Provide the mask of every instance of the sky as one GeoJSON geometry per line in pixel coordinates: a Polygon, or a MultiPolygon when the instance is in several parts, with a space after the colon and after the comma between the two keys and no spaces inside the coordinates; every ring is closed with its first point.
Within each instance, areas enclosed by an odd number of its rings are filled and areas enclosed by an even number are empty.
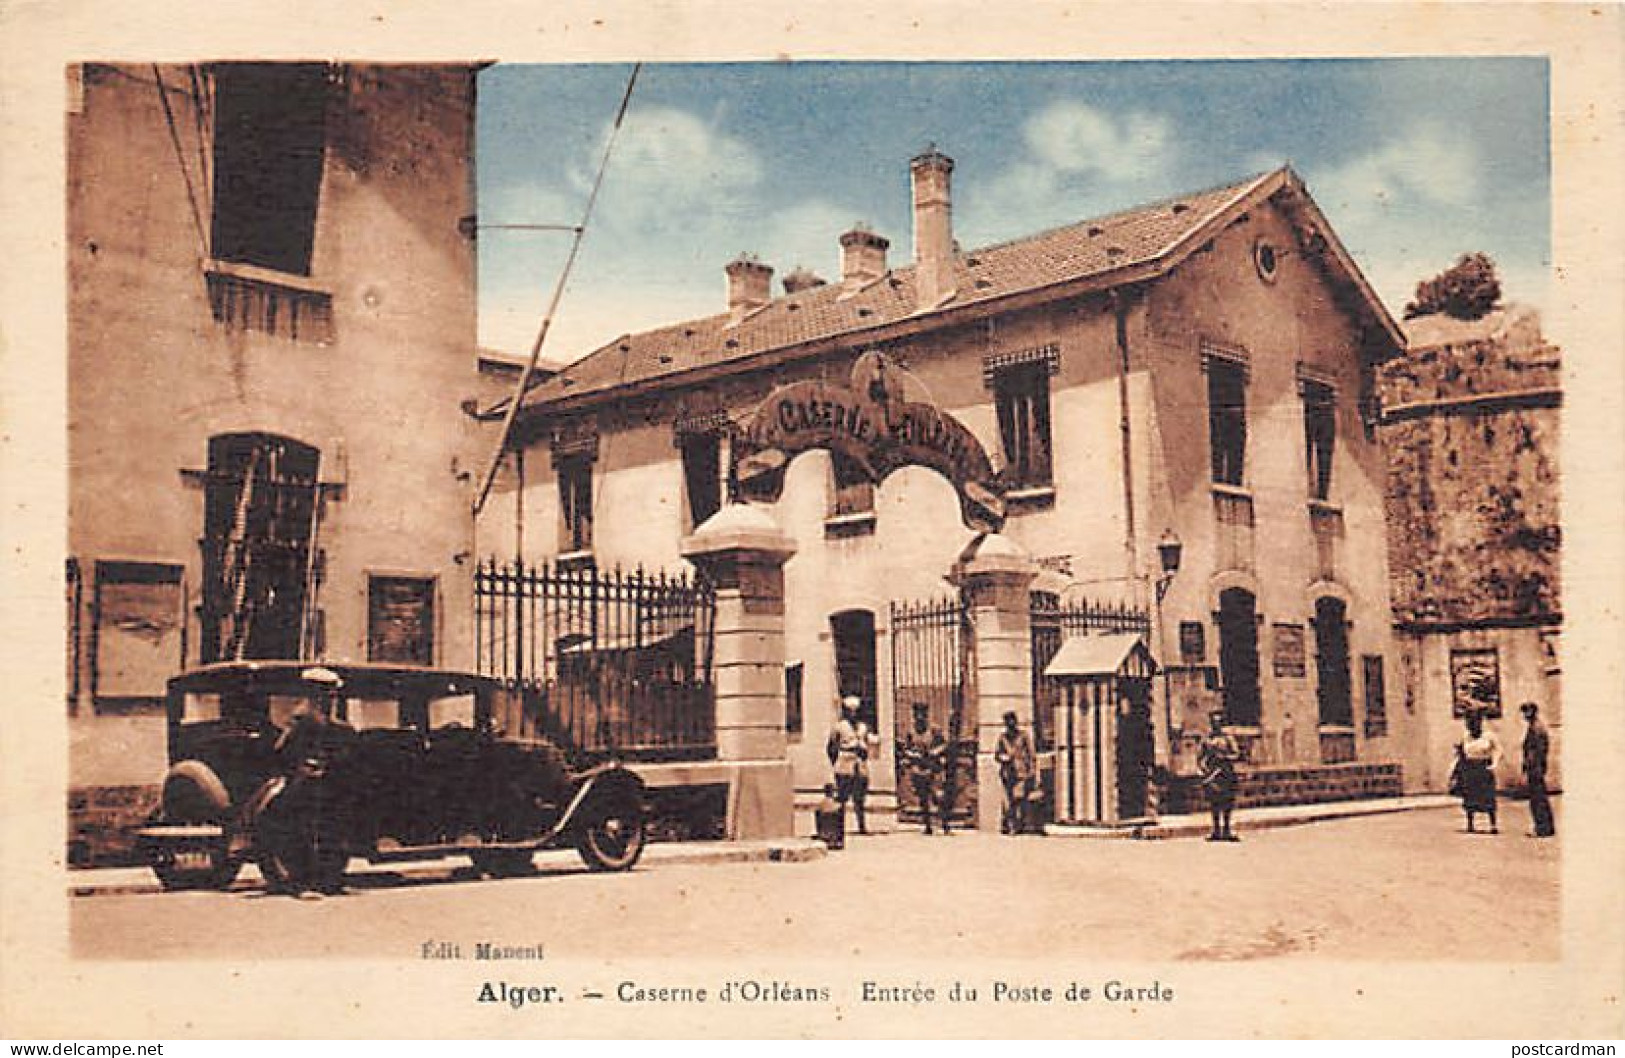
{"type": "MultiPolygon", "coordinates": [[[[1550,254],[1548,65],[1538,58],[1045,63],[808,63],[650,64],[642,68],[575,266],[542,354],[566,363],[623,334],[725,310],[725,263],[748,251],[776,269],[775,282],[799,264],[830,280],[839,274],[838,236],[860,221],[890,239],[893,266],[912,261],[908,161],[930,145],[953,157],[954,235],[967,250],[1292,164],[1396,319],[1421,279],[1438,273],[1468,251],[1486,251],[1498,264],[1506,299],[1544,307],[1550,254]]],[[[632,66],[501,64],[483,70],[478,86],[477,161],[480,224],[578,224],[632,66]]],[[[481,346],[521,357],[529,352],[569,249],[569,234],[484,228],[479,237],[481,346]]]]}

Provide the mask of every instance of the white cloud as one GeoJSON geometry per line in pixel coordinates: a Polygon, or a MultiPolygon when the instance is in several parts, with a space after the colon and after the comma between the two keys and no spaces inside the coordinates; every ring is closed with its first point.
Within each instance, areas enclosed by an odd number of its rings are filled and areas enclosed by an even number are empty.
{"type": "Polygon", "coordinates": [[[1116,116],[1077,100],[1058,100],[1033,116],[1024,124],[1023,137],[1033,160],[1055,172],[1088,174],[1123,183],[1151,175],[1165,165],[1172,148],[1171,124],[1162,116],[1137,111],[1116,116]]]}
{"type": "Polygon", "coordinates": [[[968,246],[1010,237],[1068,221],[1120,202],[1122,189],[1155,185],[1175,160],[1176,148],[1173,123],[1163,115],[1142,111],[1114,114],[1075,99],[1060,99],[1031,115],[1021,128],[1024,151],[1009,161],[1005,168],[982,187],[967,188],[960,235],[968,246]]]}
{"type": "Polygon", "coordinates": [[[1326,208],[1341,216],[1363,217],[1418,206],[1466,207],[1476,201],[1480,191],[1478,151],[1466,137],[1439,125],[1417,125],[1371,152],[1353,159],[1318,180],[1315,195],[1326,208]]]}
{"type": "MultiPolygon", "coordinates": [[[[737,212],[751,205],[751,191],[762,179],[763,165],[752,147],[716,124],[677,108],[652,106],[632,109],[620,134],[603,193],[604,223],[617,228],[662,228],[695,220],[696,215],[737,212]]],[[[584,193],[590,186],[591,172],[579,170],[573,179],[584,193]]]]}

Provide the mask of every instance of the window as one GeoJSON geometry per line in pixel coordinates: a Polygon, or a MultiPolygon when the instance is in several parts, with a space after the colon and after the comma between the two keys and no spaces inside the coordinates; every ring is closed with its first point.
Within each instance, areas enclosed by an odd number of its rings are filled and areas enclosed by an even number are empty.
{"type": "Polygon", "coordinates": [[[832,519],[873,513],[875,493],[874,484],[853,461],[837,452],[832,452],[832,468],[833,486],[829,514],[832,519]]]}
{"type": "Polygon", "coordinates": [[[560,549],[566,553],[588,552],[592,547],[593,510],[592,459],[586,455],[572,455],[560,458],[557,466],[561,509],[561,526],[560,549]]]}
{"type": "Polygon", "coordinates": [[[369,581],[368,638],[368,661],[413,664],[428,666],[434,664],[435,612],[435,582],[434,578],[388,576],[371,576],[369,581]]]}
{"type": "Polygon", "coordinates": [[[998,370],[993,375],[998,420],[1009,482],[1014,488],[1052,485],[1052,463],[1049,394],[1050,363],[1041,360],[1012,365],[998,370]]]}
{"type": "Polygon", "coordinates": [[[184,663],[185,632],[183,566],[164,563],[99,561],[95,564],[94,635],[91,676],[94,705],[98,712],[162,705],[167,681],[184,663]]]}
{"type": "Polygon", "coordinates": [[[805,669],[803,662],[795,662],[785,666],[786,732],[793,739],[799,738],[804,731],[804,716],[803,697],[805,669]]]}
{"type": "Polygon", "coordinates": [[[1313,621],[1317,654],[1319,721],[1322,726],[1353,727],[1351,691],[1350,662],[1345,604],[1340,599],[1324,597],[1316,601],[1313,621]]]}
{"type": "Polygon", "coordinates": [[[1219,648],[1225,722],[1232,725],[1258,726],[1261,714],[1256,599],[1249,591],[1237,588],[1221,592],[1218,614],[1219,648]]]}
{"type": "Polygon", "coordinates": [[[1246,367],[1241,362],[1210,355],[1207,360],[1209,415],[1212,479],[1215,483],[1240,487],[1244,482],[1244,465],[1246,445],[1246,407],[1245,403],[1246,367]]]}
{"type": "Polygon", "coordinates": [[[1305,380],[1302,384],[1309,497],[1315,500],[1326,501],[1330,496],[1336,429],[1335,406],[1335,390],[1323,383],[1305,380]]]}
{"type": "Polygon", "coordinates": [[[721,456],[721,436],[714,432],[687,434],[681,441],[681,449],[690,526],[696,528],[718,512],[722,502],[721,456]]]}
{"type": "Polygon", "coordinates": [[[873,612],[865,610],[852,610],[833,614],[830,619],[835,655],[838,697],[856,696],[861,702],[857,718],[867,723],[871,731],[877,730],[876,673],[876,638],[873,612]]]}
{"type": "Polygon", "coordinates": [[[297,441],[269,434],[245,433],[216,436],[210,440],[206,482],[200,658],[204,662],[250,658],[294,658],[304,656],[314,622],[309,609],[312,537],[316,528],[319,450],[297,441]]]}
{"type": "Polygon", "coordinates": [[[71,712],[77,710],[79,704],[81,669],[81,626],[83,591],[82,574],[79,560],[70,556],[65,562],[65,600],[68,618],[66,625],[67,638],[65,655],[67,664],[66,673],[67,703],[71,712]]]}
{"type": "Polygon", "coordinates": [[[215,66],[215,109],[212,255],[219,260],[249,264],[297,275],[309,275],[325,148],[326,68],[321,64],[228,63],[215,66]]]}
{"type": "Polygon", "coordinates": [[[1380,655],[1363,655],[1362,660],[1362,672],[1364,681],[1365,735],[1369,738],[1382,737],[1388,735],[1388,725],[1386,713],[1386,698],[1384,676],[1384,658],[1380,655]]]}

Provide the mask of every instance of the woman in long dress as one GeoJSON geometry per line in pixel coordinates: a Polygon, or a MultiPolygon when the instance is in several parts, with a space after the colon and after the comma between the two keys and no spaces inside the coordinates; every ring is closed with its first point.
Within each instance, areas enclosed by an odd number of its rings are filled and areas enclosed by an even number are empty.
{"type": "Polygon", "coordinates": [[[1494,733],[1485,730],[1481,712],[1470,712],[1466,717],[1466,738],[1456,746],[1456,785],[1466,816],[1467,832],[1474,833],[1477,813],[1488,815],[1490,834],[1498,833],[1495,770],[1502,757],[1502,748],[1494,733]]]}

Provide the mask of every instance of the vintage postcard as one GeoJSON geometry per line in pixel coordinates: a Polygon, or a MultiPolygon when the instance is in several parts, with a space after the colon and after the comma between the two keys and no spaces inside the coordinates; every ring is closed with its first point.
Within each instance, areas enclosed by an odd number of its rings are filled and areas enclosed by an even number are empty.
{"type": "Polygon", "coordinates": [[[839,11],[699,3],[535,11],[526,5],[272,6],[232,19],[157,5],[11,9],[6,16],[5,440],[7,681],[0,1025],[9,1037],[779,1036],[1608,1038],[1620,1034],[1621,945],[1619,650],[1621,463],[1620,8],[1571,5],[858,5],[839,11]]]}

